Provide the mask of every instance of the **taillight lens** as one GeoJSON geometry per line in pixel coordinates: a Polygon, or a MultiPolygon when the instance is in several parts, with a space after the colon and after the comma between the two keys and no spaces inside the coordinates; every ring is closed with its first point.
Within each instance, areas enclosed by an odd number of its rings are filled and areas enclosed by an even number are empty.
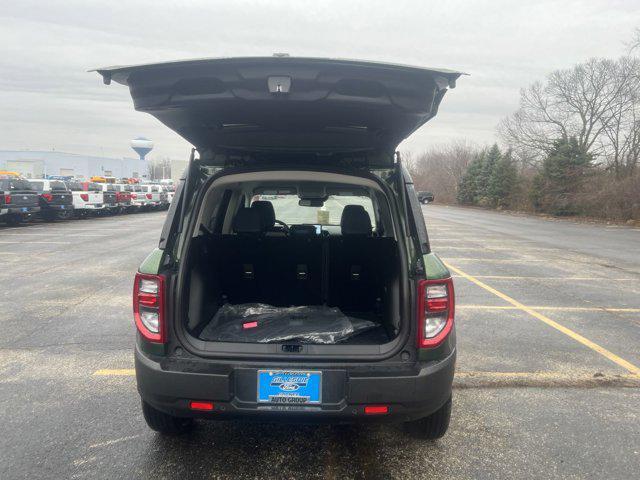
{"type": "Polygon", "coordinates": [[[47,202],[51,202],[53,198],[52,194],[48,193],[44,193],[41,195],[47,202]]]}
{"type": "Polygon", "coordinates": [[[4,195],[4,203],[8,205],[9,204],[11,203],[11,195],[4,195]]]}
{"type": "Polygon", "coordinates": [[[453,328],[455,304],[453,282],[451,278],[441,280],[420,280],[418,284],[418,346],[421,348],[432,348],[440,345],[450,333],[453,328]]]}
{"type": "Polygon", "coordinates": [[[144,338],[152,342],[159,343],[165,343],[164,306],[164,277],[160,275],[153,275],[137,273],[135,279],[133,297],[133,305],[134,317],[137,329],[144,338]]]}
{"type": "Polygon", "coordinates": [[[135,200],[136,198],[137,200],[137,195],[134,193],[132,193],[131,196],[131,198],[135,200]]]}
{"type": "Polygon", "coordinates": [[[88,194],[80,194],[80,198],[84,201],[87,202],[89,201],[89,197],[88,194]]]}
{"type": "Polygon", "coordinates": [[[152,195],[151,193],[147,193],[146,196],[146,198],[150,200],[152,199],[152,195]]]}

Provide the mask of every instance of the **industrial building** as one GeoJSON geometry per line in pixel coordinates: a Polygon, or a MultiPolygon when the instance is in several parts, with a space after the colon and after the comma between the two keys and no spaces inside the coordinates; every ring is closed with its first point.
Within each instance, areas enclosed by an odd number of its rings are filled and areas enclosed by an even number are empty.
{"type": "Polygon", "coordinates": [[[88,179],[92,176],[113,176],[119,178],[128,177],[145,178],[148,172],[145,160],[138,158],[112,158],[51,151],[0,151],[0,170],[7,170],[17,172],[28,178],[38,178],[61,175],[88,179]]]}

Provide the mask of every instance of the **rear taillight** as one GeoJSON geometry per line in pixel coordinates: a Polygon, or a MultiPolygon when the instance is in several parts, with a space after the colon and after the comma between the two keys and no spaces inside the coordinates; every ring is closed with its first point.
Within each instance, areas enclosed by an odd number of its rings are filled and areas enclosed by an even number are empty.
{"type": "Polygon", "coordinates": [[[146,196],[146,198],[150,200],[152,199],[152,195],[151,193],[147,193],[146,196]]]}
{"type": "Polygon", "coordinates": [[[137,200],[137,195],[134,193],[132,193],[131,196],[131,198],[135,200],[136,198],[137,200]]]}
{"type": "Polygon", "coordinates": [[[89,197],[88,194],[83,194],[85,193],[81,194],[80,193],[80,197],[83,201],[87,202],[89,201],[89,197]]]}
{"type": "Polygon", "coordinates": [[[11,195],[4,195],[4,203],[8,205],[9,204],[11,203],[11,195]]]}
{"type": "Polygon", "coordinates": [[[418,347],[423,348],[432,348],[441,344],[452,330],[454,319],[455,304],[453,283],[451,278],[440,280],[420,280],[418,284],[418,347]]]}
{"type": "Polygon", "coordinates": [[[137,273],[135,279],[133,297],[133,303],[134,317],[137,328],[141,335],[146,339],[152,342],[161,343],[165,343],[164,306],[164,277],[160,275],[153,275],[137,273]]]}
{"type": "Polygon", "coordinates": [[[41,197],[47,201],[47,202],[51,202],[53,198],[52,194],[48,193],[44,193],[40,195],[42,196],[41,197]]]}

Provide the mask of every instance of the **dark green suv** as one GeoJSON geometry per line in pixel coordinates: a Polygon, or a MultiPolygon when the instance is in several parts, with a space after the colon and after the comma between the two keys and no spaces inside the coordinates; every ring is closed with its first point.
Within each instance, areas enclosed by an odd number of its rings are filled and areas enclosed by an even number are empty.
{"type": "Polygon", "coordinates": [[[455,357],[454,294],[450,273],[431,251],[422,213],[411,179],[394,150],[402,140],[434,116],[447,89],[454,86],[460,73],[370,62],[307,58],[278,57],[205,60],[98,69],[105,81],[128,85],[137,110],[150,113],[196,146],[167,216],[158,246],[141,265],[134,286],[134,314],[138,332],[135,353],[137,382],[145,418],[150,427],[165,434],[189,430],[194,418],[223,419],[237,417],[304,422],[400,421],[427,439],[443,436],[449,424],[455,357]]]}

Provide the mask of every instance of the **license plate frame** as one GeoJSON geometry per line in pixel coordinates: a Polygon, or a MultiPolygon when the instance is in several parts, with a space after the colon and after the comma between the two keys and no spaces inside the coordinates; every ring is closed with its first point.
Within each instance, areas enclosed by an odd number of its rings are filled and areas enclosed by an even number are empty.
{"type": "Polygon", "coordinates": [[[320,405],[322,402],[322,371],[314,370],[265,369],[257,371],[257,402],[261,404],[282,405],[296,405],[300,406],[311,405],[320,405]]]}

